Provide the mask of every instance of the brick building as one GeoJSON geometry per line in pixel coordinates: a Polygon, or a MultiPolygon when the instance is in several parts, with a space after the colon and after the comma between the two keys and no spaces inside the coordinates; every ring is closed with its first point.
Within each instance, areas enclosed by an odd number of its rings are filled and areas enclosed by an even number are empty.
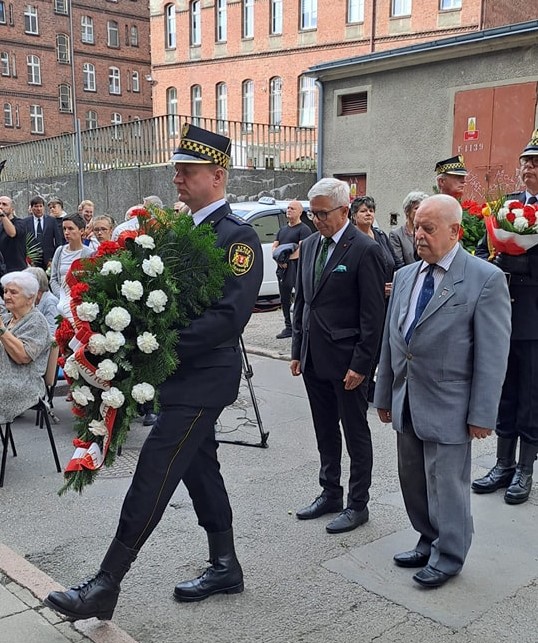
{"type": "Polygon", "coordinates": [[[529,2],[521,0],[175,0],[150,0],[153,95],[154,114],[180,114],[211,118],[294,126],[315,126],[317,117],[317,90],[314,79],[304,75],[304,71],[316,64],[424,42],[532,18],[529,2]]]}
{"type": "Polygon", "coordinates": [[[37,140],[75,130],[75,116],[79,119],[83,130],[152,116],[151,87],[146,78],[150,73],[149,32],[149,16],[147,0],[32,0],[0,0],[0,102],[2,109],[0,117],[0,145],[37,140]]]}

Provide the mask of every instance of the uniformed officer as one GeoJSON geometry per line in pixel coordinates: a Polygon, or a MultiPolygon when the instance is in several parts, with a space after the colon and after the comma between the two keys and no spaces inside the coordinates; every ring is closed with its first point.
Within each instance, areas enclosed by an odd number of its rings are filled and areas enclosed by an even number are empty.
{"type": "Polygon", "coordinates": [[[437,185],[440,194],[445,194],[454,197],[460,202],[462,198],[468,172],[464,163],[464,159],[462,155],[459,155],[443,160],[436,163],[435,168],[437,185]]]}
{"type": "Polygon", "coordinates": [[[89,580],[64,592],[52,592],[45,600],[46,605],[73,619],[111,619],[119,595],[120,583],[144,543],[157,525],[179,482],[183,480],[191,497],[198,521],[208,534],[210,566],[199,578],[177,584],[174,594],[178,601],[198,601],[217,593],[238,593],[243,591],[243,574],[235,553],[232,529],[232,512],[218,462],[214,426],[224,407],[234,402],[238,393],[242,366],[238,340],[251,315],[262,279],[263,263],[260,241],[252,227],[233,215],[225,197],[231,146],[230,138],[187,124],[183,128],[181,141],[172,158],[175,165],[174,181],[180,198],[191,209],[194,225],[211,223],[217,236],[217,245],[225,249],[232,274],[226,280],[222,297],[186,328],[181,329],[177,350],[180,362],[177,371],[164,382],[160,391],[161,411],[143,446],[132,482],[124,501],[116,535],[96,575],[89,580]]]}

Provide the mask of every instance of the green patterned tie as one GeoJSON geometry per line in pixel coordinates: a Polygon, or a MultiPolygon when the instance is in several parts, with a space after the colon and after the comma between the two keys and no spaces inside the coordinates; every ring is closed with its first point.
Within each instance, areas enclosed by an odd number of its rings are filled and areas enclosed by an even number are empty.
{"type": "Polygon", "coordinates": [[[327,258],[330,245],[334,243],[332,238],[327,238],[327,237],[323,239],[320,251],[316,260],[315,266],[314,281],[314,286],[316,289],[319,284],[323,271],[327,262],[327,258]]]}

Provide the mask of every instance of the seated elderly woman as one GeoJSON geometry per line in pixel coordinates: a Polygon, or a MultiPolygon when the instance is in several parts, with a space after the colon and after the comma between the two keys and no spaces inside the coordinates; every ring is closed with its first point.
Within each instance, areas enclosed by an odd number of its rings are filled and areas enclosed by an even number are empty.
{"type": "Polygon", "coordinates": [[[23,271],[7,273],[0,280],[4,290],[4,301],[6,310],[0,320],[0,424],[10,422],[24,411],[36,404],[45,393],[45,386],[43,378],[46,369],[51,341],[51,337],[46,319],[33,305],[39,289],[37,279],[31,274],[23,271]]]}
{"type": "Polygon", "coordinates": [[[57,307],[59,299],[50,291],[48,279],[45,272],[42,268],[32,266],[25,269],[25,271],[35,276],[39,285],[39,289],[36,297],[35,304],[36,308],[44,315],[48,323],[51,336],[54,337],[57,327],[57,320],[58,312],[57,307]]]}

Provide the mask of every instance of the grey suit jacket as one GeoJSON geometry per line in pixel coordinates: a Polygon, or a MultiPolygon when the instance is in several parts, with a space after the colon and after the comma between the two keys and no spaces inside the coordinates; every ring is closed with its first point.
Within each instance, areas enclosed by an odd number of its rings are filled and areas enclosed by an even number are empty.
{"type": "Polygon", "coordinates": [[[414,429],[419,439],[447,444],[463,443],[469,440],[468,424],[491,429],[495,427],[498,406],[508,358],[511,324],[510,300],[505,276],[498,268],[469,254],[460,248],[416,326],[408,346],[402,331],[406,318],[412,291],[422,262],[405,267],[396,273],[387,314],[375,392],[374,407],[391,410],[393,427],[401,432],[403,427],[404,402],[407,394],[414,429]]]}
{"type": "Polygon", "coordinates": [[[389,232],[389,240],[393,249],[396,259],[396,268],[397,270],[416,261],[414,252],[415,252],[414,246],[412,241],[405,232],[405,224],[389,232]]]}

